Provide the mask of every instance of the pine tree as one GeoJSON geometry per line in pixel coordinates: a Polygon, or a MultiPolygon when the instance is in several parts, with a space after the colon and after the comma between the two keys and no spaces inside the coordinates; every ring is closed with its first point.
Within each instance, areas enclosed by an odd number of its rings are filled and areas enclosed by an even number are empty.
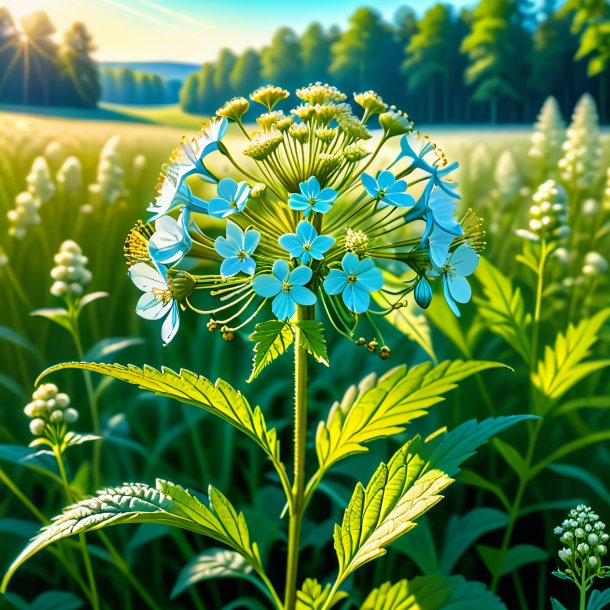
{"type": "Polygon", "coordinates": [[[90,54],[97,48],[93,43],[93,37],[83,23],[75,22],[65,34],[60,52],[61,77],[59,87],[60,103],[72,106],[80,106],[90,108],[95,107],[101,95],[101,90],[97,65],[90,54]]]}
{"type": "Polygon", "coordinates": [[[260,54],[256,51],[252,49],[246,49],[237,60],[230,75],[229,80],[232,90],[238,94],[244,95],[253,91],[262,84],[260,54]]]}
{"type": "Polygon", "coordinates": [[[328,68],[330,64],[330,38],[319,23],[313,22],[304,32],[300,40],[302,64],[302,79],[303,83],[312,83],[318,81],[326,82],[328,79],[328,68]]]}
{"type": "Polygon", "coordinates": [[[523,28],[520,19],[519,0],[482,0],[473,13],[472,28],[468,36],[462,41],[461,51],[468,54],[469,64],[465,74],[466,83],[474,87],[473,101],[489,102],[491,123],[496,123],[498,119],[498,108],[501,101],[508,100],[513,103],[522,100],[522,82],[525,74],[527,33],[523,28]]]}
{"type": "Polygon", "coordinates": [[[269,46],[264,48],[261,55],[261,75],[266,82],[291,90],[296,88],[302,84],[302,70],[300,44],[298,37],[292,29],[284,27],[276,31],[269,46]]]}

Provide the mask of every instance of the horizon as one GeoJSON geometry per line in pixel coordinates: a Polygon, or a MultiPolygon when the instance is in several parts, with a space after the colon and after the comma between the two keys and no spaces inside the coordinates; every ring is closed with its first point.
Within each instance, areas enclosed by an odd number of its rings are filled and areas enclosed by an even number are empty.
{"type": "MultiPolygon", "coordinates": [[[[262,0],[254,4],[243,0],[227,0],[220,6],[194,0],[124,0],[82,0],[76,5],[69,0],[6,0],[0,4],[9,10],[17,23],[26,15],[39,10],[47,12],[55,26],[59,37],[74,21],[83,21],[91,32],[98,49],[94,57],[101,62],[137,62],[201,64],[214,59],[220,49],[227,47],[239,53],[250,47],[259,49],[268,43],[274,31],[281,26],[292,27],[299,35],[312,22],[317,21],[327,28],[334,24],[344,29],[351,14],[358,8],[371,5],[387,20],[391,20],[401,7],[410,7],[420,16],[437,0],[402,1],[398,0],[378,0],[374,3],[356,0],[339,0],[330,5],[324,0],[311,0],[306,7],[295,5],[291,14],[276,10],[274,0],[262,0]],[[231,15],[232,22],[227,23],[227,14],[231,15]]],[[[476,4],[471,0],[456,0],[449,3],[457,10],[476,4]]]]}

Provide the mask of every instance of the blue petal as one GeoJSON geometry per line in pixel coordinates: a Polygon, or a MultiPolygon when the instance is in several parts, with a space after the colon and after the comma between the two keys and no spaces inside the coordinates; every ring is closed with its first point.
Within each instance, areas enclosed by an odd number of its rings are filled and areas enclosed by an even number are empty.
{"type": "Polygon", "coordinates": [[[252,281],[252,288],[256,294],[265,298],[269,298],[275,296],[281,291],[282,283],[274,277],[267,275],[258,275],[252,281]]]}
{"type": "Polygon", "coordinates": [[[383,275],[381,269],[376,267],[363,273],[359,273],[356,282],[358,286],[370,292],[374,292],[380,289],[383,285],[383,275]]]}
{"type": "Polygon", "coordinates": [[[317,299],[314,293],[309,289],[303,286],[297,285],[294,285],[290,291],[290,294],[295,302],[301,305],[314,305],[317,299]]]}
{"type": "Polygon", "coordinates": [[[361,289],[355,284],[348,284],[343,292],[342,297],[347,308],[354,313],[363,313],[367,311],[370,303],[370,294],[366,291],[361,289]]]}
{"type": "Polygon", "coordinates": [[[471,248],[465,244],[463,244],[456,249],[451,258],[450,264],[453,269],[458,275],[466,277],[472,274],[476,269],[479,262],[479,258],[476,252],[471,248]]]}
{"type": "Polygon", "coordinates": [[[309,211],[310,207],[311,207],[309,199],[304,196],[300,194],[291,194],[288,202],[291,209],[298,211],[309,211]]]}
{"type": "Polygon", "coordinates": [[[384,189],[387,194],[399,193],[403,193],[407,188],[407,182],[403,180],[397,180],[391,187],[384,189]]]}
{"type": "Polygon", "coordinates": [[[376,198],[379,190],[379,186],[376,179],[364,172],[361,176],[361,180],[364,187],[366,191],[371,197],[376,198]]]}
{"type": "Polygon", "coordinates": [[[275,261],[272,268],[272,272],[275,277],[281,282],[286,282],[288,279],[290,271],[289,263],[284,260],[280,259],[275,261]]]}
{"type": "Polygon", "coordinates": [[[357,269],[360,261],[357,255],[352,252],[347,252],[344,256],[341,263],[343,269],[347,275],[355,275],[357,269]]]}
{"type": "Polygon", "coordinates": [[[218,183],[217,190],[218,196],[229,201],[234,199],[236,193],[238,189],[238,184],[234,179],[230,178],[224,178],[218,183]]]}
{"type": "Polygon", "coordinates": [[[302,244],[310,244],[318,236],[317,232],[315,228],[312,224],[305,220],[298,223],[296,231],[296,235],[302,244]]]}
{"type": "Polygon", "coordinates": [[[299,259],[302,265],[307,265],[311,259],[313,251],[311,250],[307,251],[301,248],[298,254],[297,254],[292,257],[296,258],[300,258],[299,259]]]}
{"type": "Polygon", "coordinates": [[[429,180],[422,194],[413,208],[407,212],[407,213],[404,217],[406,223],[416,220],[425,218],[428,201],[434,185],[433,181],[429,180]]]}
{"type": "Polygon", "coordinates": [[[462,316],[461,315],[456,303],[451,294],[449,287],[448,288],[447,275],[443,273],[442,278],[444,294],[446,301],[448,305],[454,314],[458,317],[462,316]]]}
{"type": "Polygon", "coordinates": [[[129,268],[128,275],[135,285],[142,291],[149,292],[154,288],[163,290],[167,290],[167,284],[163,275],[155,268],[145,263],[137,263],[129,268]]]}
{"type": "Polygon", "coordinates": [[[441,190],[435,189],[431,194],[428,201],[428,206],[432,213],[435,223],[445,231],[457,236],[462,235],[463,231],[461,225],[454,217],[454,212],[456,205],[454,200],[441,190]]]}
{"type": "Polygon", "coordinates": [[[382,170],[379,174],[377,178],[378,185],[380,190],[384,190],[385,191],[396,183],[396,179],[392,172],[386,170],[382,170]]]}
{"type": "Polygon", "coordinates": [[[256,264],[255,260],[249,257],[243,260],[241,264],[241,271],[251,276],[253,275],[256,269],[256,264]]]}
{"type": "Polygon", "coordinates": [[[449,291],[454,300],[460,303],[466,303],[471,299],[472,291],[467,279],[461,276],[455,276],[449,275],[446,280],[446,283],[449,291]]]}
{"type": "Polygon", "coordinates": [[[166,345],[171,342],[178,330],[180,321],[179,314],[179,305],[174,301],[173,304],[168,315],[164,321],[162,326],[161,335],[163,341],[166,345]]]}
{"type": "Polygon", "coordinates": [[[435,226],[429,238],[429,252],[431,261],[435,267],[442,268],[445,264],[447,260],[450,246],[455,236],[442,230],[437,226],[435,226]]]}
{"type": "Polygon", "coordinates": [[[149,320],[155,320],[159,319],[165,315],[171,306],[171,301],[165,304],[161,301],[155,298],[152,292],[147,292],[142,294],[136,306],[136,313],[143,318],[149,320]]]}
{"type": "Polygon", "coordinates": [[[331,295],[335,295],[340,293],[344,290],[347,285],[347,278],[346,274],[342,271],[335,269],[329,271],[329,273],[323,283],[323,287],[327,294],[331,295]]]}
{"type": "Polygon", "coordinates": [[[282,290],[274,299],[272,303],[272,310],[278,319],[283,320],[287,320],[291,318],[296,311],[296,304],[290,294],[282,290]]]}
{"type": "Polygon", "coordinates": [[[405,193],[389,193],[382,199],[382,203],[398,207],[410,207],[415,205],[415,201],[412,195],[405,193]]]}
{"type": "Polygon", "coordinates": [[[375,264],[373,260],[367,257],[359,261],[353,272],[355,275],[359,276],[375,268],[375,264]]]}
{"type": "Polygon", "coordinates": [[[320,191],[320,185],[318,180],[314,175],[305,182],[300,183],[300,189],[302,194],[309,199],[316,197],[320,191]]]}
{"type": "Polygon", "coordinates": [[[252,229],[246,231],[244,235],[244,239],[243,246],[244,244],[244,249],[249,255],[253,254],[259,244],[261,235],[259,231],[253,230],[252,229]]]}
{"type": "Polygon", "coordinates": [[[208,205],[208,211],[209,215],[213,217],[222,219],[234,214],[237,210],[231,206],[230,202],[220,197],[216,197],[211,199],[208,205]]]}
{"type": "Polygon", "coordinates": [[[319,235],[311,244],[311,248],[310,252],[312,256],[318,260],[322,260],[324,255],[333,245],[335,241],[333,237],[325,235],[319,235]]]}
{"type": "Polygon", "coordinates": [[[231,277],[235,275],[241,271],[242,267],[242,260],[235,256],[234,257],[226,258],[221,265],[220,270],[222,276],[226,278],[231,277]]]}
{"type": "Polygon", "coordinates": [[[291,257],[295,257],[294,251],[300,252],[302,249],[302,243],[295,233],[289,233],[283,235],[278,238],[279,245],[290,253],[291,257]]]}
{"type": "Polygon", "coordinates": [[[328,203],[333,203],[337,199],[338,195],[337,191],[331,188],[326,187],[322,190],[315,198],[317,202],[328,203]]]}
{"type": "Polygon", "coordinates": [[[235,256],[239,251],[239,247],[235,244],[229,241],[225,237],[219,236],[214,243],[214,247],[217,253],[225,259],[231,257],[235,256]]]}
{"type": "MultiPolygon", "coordinates": [[[[332,209],[332,204],[327,202],[321,201],[316,201],[316,202],[313,207],[314,211],[319,213],[322,214],[326,213],[332,209]]],[[[307,215],[307,211],[303,214],[307,215]]]]}
{"type": "Polygon", "coordinates": [[[301,266],[295,268],[290,274],[289,278],[289,282],[294,285],[300,285],[302,286],[309,282],[312,276],[312,271],[309,267],[301,265],[301,266]]]}
{"type": "Polygon", "coordinates": [[[239,249],[243,249],[244,237],[244,233],[240,227],[235,223],[229,220],[228,220],[226,224],[226,236],[228,241],[236,245],[239,249]]]}

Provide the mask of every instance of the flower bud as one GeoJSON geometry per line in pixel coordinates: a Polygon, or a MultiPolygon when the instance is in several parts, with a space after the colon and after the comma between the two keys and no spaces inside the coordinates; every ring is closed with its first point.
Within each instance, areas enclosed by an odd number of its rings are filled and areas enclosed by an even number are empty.
{"type": "Polygon", "coordinates": [[[389,138],[411,132],[413,124],[408,118],[408,117],[399,111],[390,110],[379,115],[379,122],[384,132],[384,137],[389,138]]]}
{"type": "Polygon", "coordinates": [[[66,409],[63,413],[63,418],[65,422],[69,424],[74,423],[78,420],[79,415],[77,410],[71,407],[66,409]]]}
{"type": "Polygon", "coordinates": [[[431,302],[432,298],[432,291],[431,287],[429,283],[425,277],[421,276],[418,281],[415,288],[414,292],[414,296],[415,300],[419,307],[423,309],[428,308],[431,302]]]}
{"type": "Polygon", "coordinates": [[[44,433],[46,426],[46,421],[40,418],[36,418],[31,421],[29,426],[32,434],[36,436],[40,436],[44,433]]]}
{"type": "Polygon", "coordinates": [[[216,115],[232,120],[236,122],[240,122],[244,114],[248,111],[250,104],[244,97],[235,97],[231,100],[226,102],[223,107],[222,107],[216,111],[216,115]]]}

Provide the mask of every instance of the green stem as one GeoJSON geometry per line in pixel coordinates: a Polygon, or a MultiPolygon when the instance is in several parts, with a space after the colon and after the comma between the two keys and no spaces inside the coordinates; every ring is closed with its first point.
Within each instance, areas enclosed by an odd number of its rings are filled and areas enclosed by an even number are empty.
{"type": "MultiPolygon", "coordinates": [[[[294,424],[294,477],[292,489],[292,507],[289,524],[288,551],[285,592],[285,610],[294,610],[296,603],[296,594],[301,525],[304,509],[305,457],[307,421],[307,354],[303,342],[302,332],[297,328],[296,332],[295,353],[295,391],[294,424]]],[[[310,307],[297,306],[297,320],[310,319],[314,313],[310,307]]]]}
{"type": "Polygon", "coordinates": [[[530,367],[533,372],[536,364],[537,358],[539,335],[539,329],[543,296],[544,278],[544,271],[549,252],[546,242],[543,240],[541,244],[541,250],[537,272],[537,283],[536,296],[532,334],[531,357],[530,367]]]}
{"type": "MultiPolygon", "coordinates": [[[[98,593],[90,557],[86,542],[85,535],[81,533],[78,537],[90,591],[93,610],[100,610],[98,593]]],[[[75,500],[71,491],[61,453],[57,445],[53,445],[53,450],[60,472],[61,477],[68,502],[72,504],[75,500]]]]}

